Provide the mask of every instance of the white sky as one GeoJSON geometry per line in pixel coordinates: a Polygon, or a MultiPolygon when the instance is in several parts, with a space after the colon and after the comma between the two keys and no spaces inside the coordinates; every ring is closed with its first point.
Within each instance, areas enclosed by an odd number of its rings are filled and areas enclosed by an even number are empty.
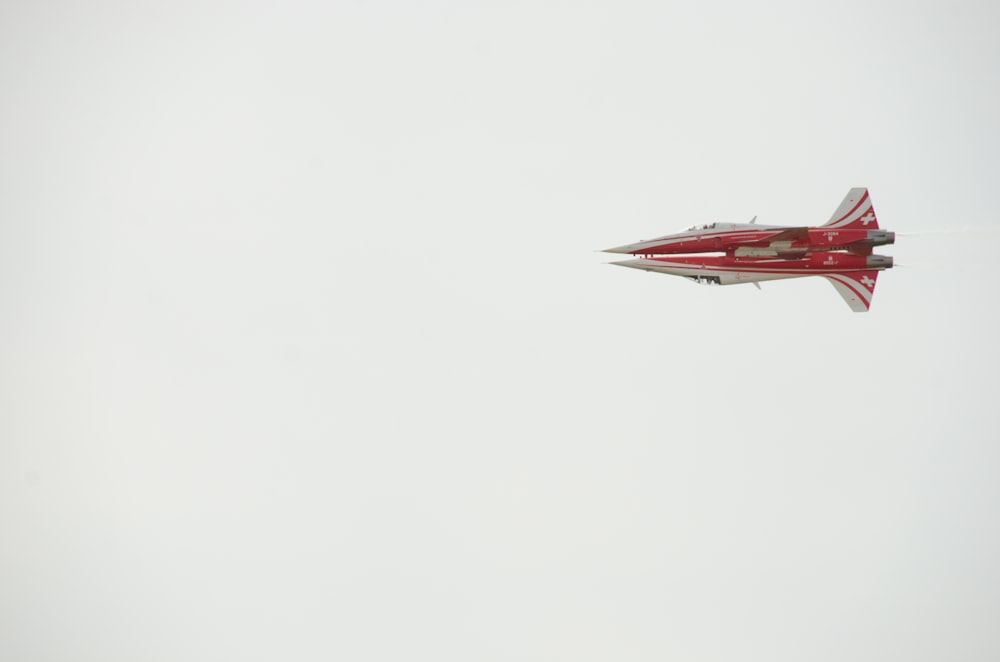
{"type": "Polygon", "coordinates": [[[1000,415],[996,406],[999,326],[995,275],[1000,159],[1000,13],[993,2],[704,3],[536,2],[87,3],[10,1],[0,5],[0,654],[3,660],[901,660],[1000,659],[1000,415]],[[897,231],[896,268],[881,275],[871,313],[854,314],[822,278],[720,289],[609,266],[598,250],[707,221],[822,224],[851,186],[869,186],[882,227],[897,231]]]}

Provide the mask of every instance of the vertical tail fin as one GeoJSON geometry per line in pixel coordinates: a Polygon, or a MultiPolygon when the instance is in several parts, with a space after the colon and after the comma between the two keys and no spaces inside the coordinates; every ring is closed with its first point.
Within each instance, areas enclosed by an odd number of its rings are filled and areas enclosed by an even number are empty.
{"type": "Polygon", "coordinates": [[[845,197],[830,219],[823,227],[859,229],[879,229],[878,223],[867,188],[852,188],[845,197]]]}
{"type": "Polygon", "coordinates": [[[824,275],[833,285],[838,292],[844,299],[852,310],[856,312],[867,312],[870,307],[879,270],[867,270],[838,273],[833,273],[824,275]]]}

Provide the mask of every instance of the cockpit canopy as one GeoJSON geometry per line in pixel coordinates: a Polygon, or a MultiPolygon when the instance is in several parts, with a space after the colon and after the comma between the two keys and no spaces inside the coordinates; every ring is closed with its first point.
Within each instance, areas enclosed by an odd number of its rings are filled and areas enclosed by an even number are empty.
{"type": "Polygon", "coordinates": [[[708,230],[716,228],[716,223],[712,223],[710,224],[706,224],[699,226],[695,225],[690,227],[686,230],[687,232],[699,230],[708,230]]]}

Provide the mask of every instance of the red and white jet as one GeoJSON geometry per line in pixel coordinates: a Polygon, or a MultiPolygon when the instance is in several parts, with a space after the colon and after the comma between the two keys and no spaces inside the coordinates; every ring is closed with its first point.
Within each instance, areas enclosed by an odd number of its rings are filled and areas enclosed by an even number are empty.
{"type": "Polygon", "coordinates": [[[727,285],[762,281],[811,276],[822,276],[828,279],[855,312],[866,312],[870,306],[878,273],[893,266],[892,256],[872,255],[874,246],[894,244],[895,232],[880,230],[867,188],[852,188],[826,225],[815,227],[795,227],[755,225],[756,217],[749,223],[714,223],[692,227],[681,233],[610,249],[605,252],[639,255],[640,259],[620,261],[611,264],[685,277],[698,283],[727,285]]]}

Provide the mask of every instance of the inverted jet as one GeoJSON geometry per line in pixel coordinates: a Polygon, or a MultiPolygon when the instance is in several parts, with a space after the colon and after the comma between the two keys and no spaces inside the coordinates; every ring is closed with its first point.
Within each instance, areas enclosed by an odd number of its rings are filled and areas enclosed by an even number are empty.
{"type": "Polygon", "coordinates": [[[878,273],[893,266],[893,257],[872,254],[875,247],[894,243],[895,232],[880,230],[867,188],[852,188],[826,224],[814,227],[802,226],[791,227],[756,224],[756,216],[750,223],[714,223],[692,227],[680,233],[609,249],[605,252],[636,255],[640,258],[611,263],[621,266],[685,277],[697,283],[725,285],[766,281],[811,276],[822,276],[828,279],[854,312],[866,312],[870,307],[878,273]]]}

